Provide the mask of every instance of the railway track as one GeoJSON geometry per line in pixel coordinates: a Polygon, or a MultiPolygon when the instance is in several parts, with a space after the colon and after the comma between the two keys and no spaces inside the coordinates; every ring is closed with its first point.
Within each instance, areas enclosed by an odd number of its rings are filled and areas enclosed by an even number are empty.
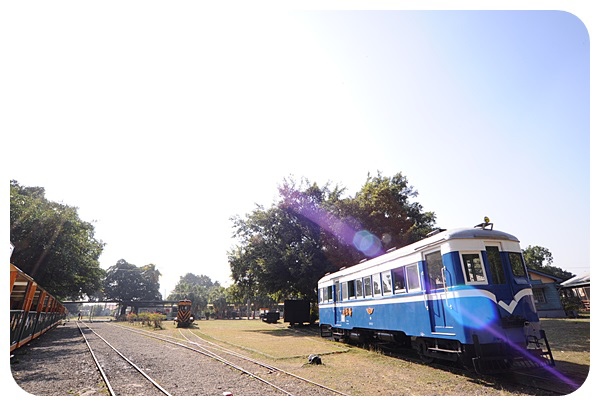
{"type": "MultiPolygon", "coordinates": [[[[543,367],[533,368],[529,370],[519,370],[502,373],[486,375],[481,375],[466,367],[442,361],[427,364],[434,368],[440,368],[458,374],[468,374],[475,380],[490,384],[499,383],[502,385],[511,384],[535,389],[540,391],[539,395],[566,395],[572,393],[580,387],[585,379],[585,376],[580,382],[576,382],[572,379],[562,374],[555,367],[543,367]]],[[[383,345],[375,345],[374,348],[387,355],[410,360],[413,362],[421,362],[417,354],[412,350],[397,347],[386,343],[383,345]]]]}
{"type": "MultiPolygon", "coordinates": [[[[157,374],[169,392],[175,395],[217,395],[233,393],[237,395],[298,396],[340,396],[346,394],[253,358],[202,338],[192,330],[182,329],[154,332],[113,323],[99,323],[98,328],[109,343],[113,340],[130,342],[129,346],[125,345],[121,351],[131,358],[138,358],[143,370],[152,369],[152,374],[157,374]],[[203,370],[208,374],[220,376],[222,370],[235,371],[235,383],[224,384],[221,393],[190,393],[183,388],[181,374],[176,378],[164,378],[180,370],[187,370],[188,375],[203,370]],[[144,342],[143,346],[169,355],[166,361],[148,362],[148,355],[139,353],[137,348],[144,342]],[[244,392],[239,386],[252,387],[252,392],[244,392]],[[144,337],[132,338],[131,333],[144,337]]],[[[528,371],[516,371],[506,374],[482,376],[462,367],[441,362],[430,364],[431,368],[442,369],[459,375],[468,376],[486,386],[501,387],[520,392],[525,388],[531,388],[525,392],[537,395],[564,395],[574,392],[581,384],[578,379],[571,380],[552,367],[548,371],[541,368],[528,371]]],[[[387,355],[421,363],[414,352],[402,349],[395,351],[388,346],[380,347],[375,346],[371,349],[387,355]]],[[[122,390],[126,394],[141,394],[137,383],[122,390]]],[[[93,334],[86,334],[92,337],[93,347],[97,349],[103,340],[93,334]]],[[[214,378],[212,382],[228,382],[228,378],[224,374],[222,378],[214,378]]],[[[196,379],[195,385],[204,384],[203,379],[196,379]]],[[[105,368],[109,379],[111,374],[109,369],[105,368]]],[[[120,391],[115,386],[115,391],[118,395],[120,391]]],[[[134,382],[132,378],[123,381],[134,382]]],[[[85,333],[92,333],[91,329],[85,333]]],[[[106,361],[102,365],[106,367],[106,361]]]]}
{"type": "Polygon", "coordinates": [[[526,386],[538,388],[558,395],[566,395],[571,393],[578,389],[582,384],[577,383],[553,369],[545,369],[541,368],[529,372],[517,371],[504,375],[503,379],[509,380],[515,383],[526,386]]]}
{"type": "Polygon", "coordinates": [[[218,361],[235,369],[249,376],[287,396],[335,396],[339,395],[346,396],[346,394],[337,390],[307,379],[277,367],[244,355],[203,339],[192,332],[187,330],[177,330],[181,338],[143,331],[119,325],[114,326],[138,334],[170,343],[218,361]]]}
{"type": "Polygon", "coordinates": [[[270,382],[275,382],[280,388],[287,388],[291,384],[294,388],[284,389],[289,395],[312,396],[325,396],[338,395],[347,396],[347,394],[314,381],[305,378],[264,362],[246,356],[204,339],[189,331],[184,334],[180,329],[179,332],[187,342],[222,359],[226,359],[230,360],[238,365],[245,365],[245,369],[255,371],[252,373],[261,376],[267,374],[270,382]]]}
{"type": "Polygon", "coordinates": [[[108,341],[89,326],[84,323],[76,322],[81,334],[84,339],[94,361],[111,396],[145,395],[156,396],[172,396],[169,392],[160,385],[137,365],[112,345],[108,341]]]}

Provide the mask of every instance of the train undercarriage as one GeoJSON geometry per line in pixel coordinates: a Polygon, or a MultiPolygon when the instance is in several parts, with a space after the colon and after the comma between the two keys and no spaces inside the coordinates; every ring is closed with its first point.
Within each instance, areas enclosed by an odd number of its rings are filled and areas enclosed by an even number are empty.
{"type": "Polygon", "coordinates": [[[400,331],[381,331],[365,329],[341,329],[326,325],[321,325],[321,337],[331,337],[336,341],[351,342],[364,344],[392,343],[401,348],[411,348],[416,351],[422,361],[428,363],[440,360],[453,362],[475,371],[480,374],[488,374],[550,366],[554,366],[554,360],[547,339],[542,329],[542,340],[529,335],[525,348],[510,346],[504,342],[496,344],[480,344],[478,336],[473,334],[473,344],[463,344],[456,340],[436,338],[409,336],[400,331]]]}

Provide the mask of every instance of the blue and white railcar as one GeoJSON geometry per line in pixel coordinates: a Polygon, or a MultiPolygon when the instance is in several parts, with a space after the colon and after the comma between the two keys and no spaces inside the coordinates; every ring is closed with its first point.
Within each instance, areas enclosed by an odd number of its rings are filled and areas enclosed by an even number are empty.
{"type": "Polygon", "coordinates": [[[443,359],[461,362],[481,372],[491,372],[524,366],[553,365],[554,361],[535,307],[531,286],[518,240],[515,236],[494,229],[487,217],[485,222],[469,229],[441,230],[423,240],[325,276],[318,283],[321,336],[338,340],[373,341],[392,341],[415,348],[423,360],[443,359]]]}

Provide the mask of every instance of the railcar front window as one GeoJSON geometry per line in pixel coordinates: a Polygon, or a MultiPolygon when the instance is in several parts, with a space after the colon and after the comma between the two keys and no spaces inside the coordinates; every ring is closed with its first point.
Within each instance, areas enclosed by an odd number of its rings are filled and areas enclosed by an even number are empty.
{"type": "Polygon", "coordinates": [[[490,272],[493,284],[502,284],[506,283],[506,279],[504,270],[502,264],[499,248],[496,246],[486,246],[486,251],[490,268],[490,272]]]}
{"type": "Polygon", "coordinates": [[[479,253],[464,253],[462,255],[464,272],[465,272],[467,282],[478,283],[487,283],[487,281],[479,253]]]}
{"type": "Polygon", "coordinates": [[[510,253],[509,254],[509,258],[513,274],[518,277],[526,277],[525,267],[521,253],[516,253],[512,252],[510,253]]]}

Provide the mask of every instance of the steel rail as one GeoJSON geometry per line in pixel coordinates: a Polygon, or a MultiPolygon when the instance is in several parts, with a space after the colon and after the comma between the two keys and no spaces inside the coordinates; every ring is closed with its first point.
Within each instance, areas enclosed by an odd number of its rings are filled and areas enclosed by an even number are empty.
{"type": "Polygon", "coordinates": [[[141,369],[124,355],[113,346],[106,340],[91,328],[84,323],[82,323],[85,327],[89,328],[91,332],[97,336],[103,341],[112,349],[122,358],[127,362],[137,371],[149,381],[154,386],[163,393],[168,396],[172,396],[167,390],[163,388],[155,381],[149,376],[141,369]]]}
{"type": "Polygon", "coordinates": [[[156,334],[152,334],[118,325],[115,326],[155,339],[161,340],[201,354],[214,359],[254,378],[284,393],[289,396],[293,396],[293,394],[255,374],[211,352],[205,349],[205,351],[187,346],[179,342],[171,340],[160,335],[156,334]]]}
{"type": "MultiPolygon", "coordinates": [[[[259,380],[291,396],[295,396],[284,389],[278,387],[270,382],[226,360],[222,357],[199,344],[190,340],[178,330],[183,337],[185,341],[193,344],[202,349],[200,350],[187,346],[175,341],[170,340],[159,334],[146,332],[136,329],[115,324],[117,327],[143,335],[175,344],[218,360],[254,377],[259,380]]],[[[326,386],[294,374],[271,365],[266,364],[254,359],[249,358],[203,339],[194,334],[195,337],[206,342],[215,347],[220,347],[219,350],[271,370],[280,372],[284,374],[342,396],[349,396],[346,394],[326,386]]],[[[178,340],[175,336],[173,340],[178,340]]]]}
{"type": "MultiPolygon", "coordinates": [[[[237,353],[219,345],[211,342],[200,337],[192,332],[191,334],[197,338],[215,347],[218,347],[219,350],[239,358],[251,362],[268,369],[272,371],[277,371],[289,376],[303,381],[321,388],[343,396],[349,396],[344,393],[316,382],[284,370],[272,365],[267,364],[257,360],[247,357],[242,354],[237,353]]],[[[201,344],[191,341],[179,330],[180,333],[185,339],[194,344],[201,347],[201,344]]]]}
{"type": "Polygon", "coordinates": [[[104,381],[111,396],[116,396],[116,395],[104,371],[95,355],[95,354],[78,322],[76,322],[78,328],[89,350],[98,370],[99,370],[103,380],[104,381]]]}

